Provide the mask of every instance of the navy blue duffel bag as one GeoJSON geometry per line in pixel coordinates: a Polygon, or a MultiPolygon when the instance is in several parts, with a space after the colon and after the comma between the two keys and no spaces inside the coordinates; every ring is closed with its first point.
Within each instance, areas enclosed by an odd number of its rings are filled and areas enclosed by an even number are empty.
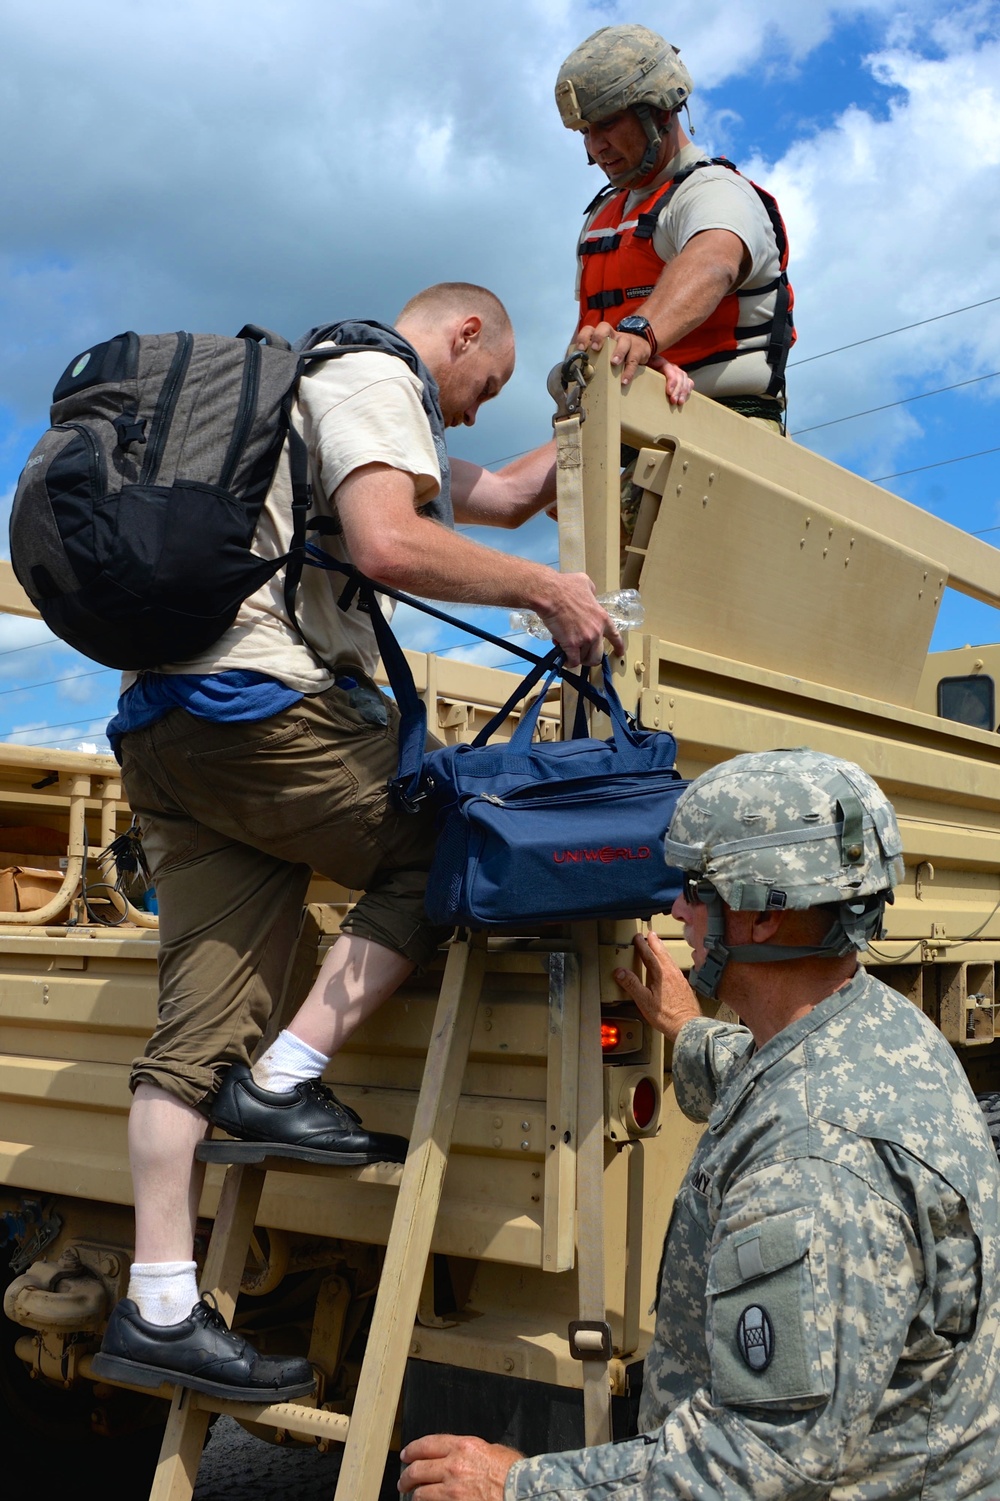
{"type": "Polygon", "coordinates": [[[614,688],[608,659],[603,659],[603,694],[583,676],[565,670],[558,648],[543,659],[402,592],[374,583],[310,545],[305,562],[350,576],[339,603],[346,609],[358,592],[370,617],[401,715],[398,773],[389,787],[400,807],[415,808],[429,798],[438,808],[438,838],[425,898],[426,913],[433,923],[481,928],[531,922],[555,923],[595,918],[646,917],[669,910],[682,885],[682,873],[664,862],[664,841],[677,799],[687,785],[674,768],[676,744],[671,734],[632,727],[614,688]],[[426,713],[405,657],[380,609],[376,590],[524,656],[534,664],[508,700],[471,743],[444,747],[425,755],[426,713]],[[559,675],[581,692],[572,740],[534,743],[533,737],[546,691],[559,675]],[[544,678],[544,684],[508,743],[488,743],[512,710],[544,678]],[[588,737],[582,695],[612,719],[613,735],[608,741],[588,737]]]}
{"type": "Polygon", "coordinates": [[[590,738],[579,715],[574,738],[567,741],[534,743],[532,737],[551,676],[507,743],[487,743],[513,707],[538,680],[536,668],[473,742],[439,749],[424,757],[423,786],[441,810],[438,841],[424,901],[431,922],[475,927],[504,926],[524,920],[555,922],[592,918],[643,917],[669,910],[681,887],[681,872],[664,864],[664,840],[677,799],[686,785],[673,766],[677,745],[669,734],[631,729],[612,682],[609,664],[604,658],[604,694],[591,689],[589,696],[612,719],[613,737],[607,741],[590,738]]]}

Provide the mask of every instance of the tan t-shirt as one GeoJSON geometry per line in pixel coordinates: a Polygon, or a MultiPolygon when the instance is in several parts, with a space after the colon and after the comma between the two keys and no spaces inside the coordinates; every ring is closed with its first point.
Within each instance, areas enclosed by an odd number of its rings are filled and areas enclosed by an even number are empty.
{"type": "MultiPolygon", "coordinates": [[[[429,424],[422,405],[422,382],[401,360],[380,352],[351,352],[314,367],[301,381],[292,420],[310,450],[314,516],[336,516],[335,491],[351,472],[369,463],[381,463],[414,476],[417,506],[428,503],[440,489],[440,471],[429,424]]],[[[371,674],[379,655],[368,616],[354,608],[342,612],[336,603],[346,581],[345,576],[306,566],[296,600],[297,616],[310,648],[292,627],[285,608],[283,568],[242,604],[233,625],[210,649],[194,658],[161,666],[158,670],[168,674],[207,674],[239,669],[262,672],[305,694],[322,693],[334,680],[334,664],[352,662],[371,674]]],[[[292,541],[291,488],[286,445],[258,523],[253,550],[261,557],[272,558],[287,552],[292,541]]],[[[322,538],[321,545],[335,558],[351,561],[342,537],[322,538]]],[[[122,692],[134,682],[136,674],[123,675],[122,692]]]]}
{"type": "MultiPolygon", "coordinates": [[[[679,186],[666,208],[661,211],[651,244],[664,263],[674,259],[696,233],[712,229],[725,229],[739,236],[750,254],[751,266],[742,285],[766,284],[779,275],[780,257],[770,220],[755,190],[746,180],[723,166],[702,167],[679,186]]],[[[733,360],[691,371],[696,390],[710,396],[764,394],[772,376],[763,350],[768,338],[761,336],[761,352],[746,353],[733,360]]],[[[628,220],[633,209],[659,186],[665,186],[675,175],[706,156],[703,151],[691,144],[684,146],[653,182],[628,195],[622,219],[628,220]]],[[[765,323],[774,315],[775,290],[759,295],[740,298],[740,326],[765,323]]]]}

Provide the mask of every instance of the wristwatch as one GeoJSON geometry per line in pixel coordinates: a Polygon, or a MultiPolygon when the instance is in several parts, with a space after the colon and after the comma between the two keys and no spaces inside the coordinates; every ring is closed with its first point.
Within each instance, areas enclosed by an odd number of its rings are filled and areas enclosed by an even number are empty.
{"type": "Polygon", "coordinates": [[[657,353],[657,343],[655,334],[649,320],[640,314],[631,314],[621,319],[617,327],[620,331],[645,337],[649,342],[652,355],[657,353]]]}

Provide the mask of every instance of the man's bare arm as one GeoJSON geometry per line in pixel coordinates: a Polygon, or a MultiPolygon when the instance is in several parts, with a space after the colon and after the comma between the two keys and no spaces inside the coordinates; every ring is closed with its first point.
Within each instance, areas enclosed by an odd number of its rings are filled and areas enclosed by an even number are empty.
{"type": "MultiPolygon", "coordinates": [[[[726,295],[740,285],[750,269],[750,253],[741,238],[729,230],[711,229],[694,235],[675,258],[666,263],[650,295],[637,311],[652,324],[659,349],[669,349],[705,321],[726,295]]],[[[622,383],[628,385],[640,365],[653,364],[649,343],[644,336],[618,333],[610,324],[600,323],[595,327],[580,328],[576,341],[578,348],[599,350],[608,336],[616,338],[616,348],[612,356],[612,365],[623,367],[622,383]]]]}
{"type": "Polygon", "coordinates": [[[352,472],[336,492],[337,509],[351,556],[358,568],[375,581],[419,595],[447,601],[516,607],[525,606],[538,612],[571,663],[599,663],[605,637],[615,655],[624,652],[623,640],[596,599],[593,583],[585,573],[565,574],[522,558],[489,549],[417,514],[414,482],[410,475],[382,464],[368,464],[352,472]]]}
{"type": "Polygon", "coordinates": [[[555,443],[549,442],[494,472],[463,460],[451,460],[453,502],[456,520],[466,524],[488,525],[510,528],[519,526],[555,500],[556,491],[555,443]]]}

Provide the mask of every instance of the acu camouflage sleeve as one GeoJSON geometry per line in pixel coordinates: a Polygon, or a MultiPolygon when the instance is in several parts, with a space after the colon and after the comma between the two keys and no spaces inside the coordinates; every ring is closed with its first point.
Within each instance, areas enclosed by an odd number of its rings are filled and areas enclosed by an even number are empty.
{"type": "MultiPolygon", "coordinates": [[[[918,1307],[920,1255],[902,1212],[850,1171],[824,1161],[792,1160],[745,1177],[731,1189],[723,1203],[708,1274],[706,1332],[712,1380],[675,1408],[657,1431],[623,1443],[520,1461],[509,1473],[504,1501],[596,1501],[611,1496],[620,1501],[821,1501],[837,1481],[866,1474],[865,1446],[918,1307]]],[[[844,1492],[853,1496],[888,1495],[881,1466],[872,1492],[862,1485],[844,1492]]]]}
{"type": "Polygon", "coordinates": [[[719,1093],[742,1065],[753,1050],[753,1036],[747,1028],[700,1018],[686,1021],[678,1035],[673,1050],[672,1075],[677,1102],[684,1114],[693,1121],[707,1121],[719,1093]]]}

